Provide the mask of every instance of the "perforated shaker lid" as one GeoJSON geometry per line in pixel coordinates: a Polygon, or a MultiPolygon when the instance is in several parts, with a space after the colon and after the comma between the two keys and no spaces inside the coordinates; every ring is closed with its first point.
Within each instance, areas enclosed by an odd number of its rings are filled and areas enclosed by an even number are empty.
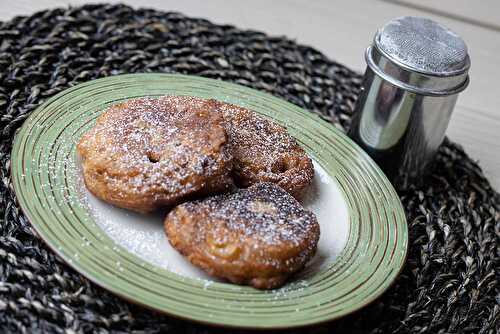
{"type": "Polygon", "coordinates": [[[375,38],[375,44],[390,60],[409,69],[430,75],[447,76],[455,75],[466,72],[470,66],[470,61],[466,44],[461,37],[444,26],[427,18],[406,16],[394,19],[389,22],[380,29],[375,38]]]}
{"type": "Polygon", "coordinates": [[[455,94],[465,89],[469,83],[468,71],[470,63],[467,47],[462,38],[444,26],[426,18],[405,16],[391,20],[376,33],[373,45],[368,48],[365,55],[368,65],[378,76],[391,83],[404,89],[418,94],[439,96],[455,94]]]}

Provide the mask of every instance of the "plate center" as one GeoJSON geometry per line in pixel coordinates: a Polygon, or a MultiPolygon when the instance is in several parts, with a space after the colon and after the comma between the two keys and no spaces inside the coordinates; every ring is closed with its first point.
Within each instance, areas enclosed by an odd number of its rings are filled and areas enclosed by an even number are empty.
{"type": "MultiPolygon", "coordinates": [[[[163,221],[167,212],[144,215],[115,207],[100,200],[91,194],[86,188],[83,182],[83,178],[80,170],[78,174],[78,182],[89,211],[97,224],[115,243],[144,260],[156,266],[187,277],[206,280],[219,281],[191,264],[170,245],[163,229],[163,221]]],[[[315,176],[302,201],[304,206],[316,214],[320,227],[320,239],[317,253],[296,279],[305,279],[313,276],[322,269],[333,263],[346,244],[349,228],[349,221],[347,204],[337,184],[317,162],[313,161],[315,169],[315,176]]]]}

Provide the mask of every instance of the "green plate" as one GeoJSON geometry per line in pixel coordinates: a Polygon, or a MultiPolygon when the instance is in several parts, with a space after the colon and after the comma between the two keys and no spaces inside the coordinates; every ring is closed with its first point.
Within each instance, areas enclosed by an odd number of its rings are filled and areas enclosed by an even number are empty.
{"type": "Polygon", "coordinates": [[[114,76],[77,85],[54,96],[32,113],[16,136],[12,153],[12,175],[19,204],[42,239],[71,266],[97,284],[126,299],[173,316],[209,324],[250,328],[289,328],[332,320],[357,310],[380,296],[391,284],[403,266],[407,250],[407,224],[401,204],[395,190],[374,162],[355,144],[338,130],[315,115],[280,99],[258,91],[230,83],[192,76],[161,74],[135,74],[114,76]],[[306,271],[283,288],[272,291],[263,291],[221,282],[212,282],[185,263],[172,252],[163,236],[149,244],[148,237],[158,234],[161,219],[148,225],[131,223],[137,216],[120,209],[104,208],[105,204],[89,196],[82,185],[76,148],[77,141],[94,123],[97,116],[109,105],[130,98],[161,95],[187,95],[217,99],[252,109],[286,126],[314,160],[317,174],[315,195],[305,204],[317,213],[321,226],[320,253],[306,271]],[[152,226],[138,232],[136,240],[143,241],[139,248],[127,244],[135,228],[152,226]],[[161,260],[148,259],[147,252],[168,255],[167,260],[172,259],[171,266],[162,264],[161,260]],[[119,221],[124,220],[118,229],[108,224],[119,221]],[[156,241],[161,249],[153,247],[156,241]]]}

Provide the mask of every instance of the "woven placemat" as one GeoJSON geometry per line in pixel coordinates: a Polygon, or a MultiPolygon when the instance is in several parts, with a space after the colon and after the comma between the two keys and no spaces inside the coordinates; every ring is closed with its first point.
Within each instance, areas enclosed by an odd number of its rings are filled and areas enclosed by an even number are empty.
{"type": "MultiPolygon", "coordinates": [[[[222,331],[153,313],[120,299],[96,286],[64,264],[39,240],[16,204],[9,173],[11,145],[14,133],[30,113],[47,98],[75,84],[97,78],[121,73],[158,72],[194,74],[234,82],[268,92],[320,115],[341,129],[347,130],[360,85],[360,75],[328,59],[316,50],[282,37],[271,37],[259,32],[238,29],[232,26],[213,24],[206,20],[189,18],[180,14],[141,9],[137,10],[124,6],[93,5],[70,9],[58,9],[40,12],[28,17],[18,17],[0,24],[0,158],[1,162],[0,205],[0,333],[28,333],[33,332],[73,333],[77,332],[206,333],[222,331]]],[[[339,321],[300,331],[312,333],[391,333],[494,333],[498,330],[500,313],[499,270],[500,199],[477,166],[460,147],[446,140],[439,151],[435,168],[422,188],[412,188],[400,194],[408,219],[410,234],[410,251],[404,270],[393,286],[378,300],[366,308],[339,321]]]]}

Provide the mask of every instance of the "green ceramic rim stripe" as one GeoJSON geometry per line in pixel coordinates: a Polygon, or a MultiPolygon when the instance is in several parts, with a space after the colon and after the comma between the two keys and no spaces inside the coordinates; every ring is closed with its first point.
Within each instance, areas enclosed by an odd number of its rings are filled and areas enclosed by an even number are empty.
{"type": "Polygon", "coordinates": [[[403,266],[407,250],[408,234],[406,220],[399,198],[389,182],[372,160],[348,138],[338,130],[318,117],[289,103],[267,94],[246,87],[201,77],[165,74],[133,74],[115,76],[88,82],[63,91],[50,99],[33,112],[16,136],[12,153],[12,173],[15,189],[21,208],[41,237],[58,254],[70,265],[97,284],[127,299],[174,316],[206,323],[249,328],[276,328],[301,326],[334,319],[358,309],[374,300],[388,288],[403,266]],[[250,108],[286,126],[290,132],[338,184],[347,202],[350,218],[350,228],[346,246],[334,263],[308,280],[305,287],[278,294],[230,284],[215,283],[205,287],[203,281],[184,277],[147,263],[114,243],[96,224],[85,205],[79,199],[75,178],[76,141],[94,124],[95,118],[109,105],[135,96],[188,95],[217,99],[250,108]]]}

